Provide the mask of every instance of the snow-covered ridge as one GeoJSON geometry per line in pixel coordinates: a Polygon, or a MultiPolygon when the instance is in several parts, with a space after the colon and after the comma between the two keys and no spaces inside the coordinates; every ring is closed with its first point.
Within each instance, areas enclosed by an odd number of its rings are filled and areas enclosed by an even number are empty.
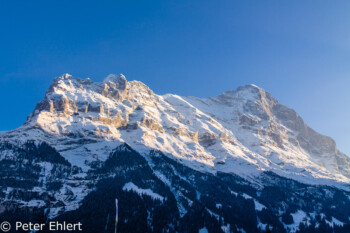
{"type": "Polygon", "coordinates": [[[293,110],[282,105],[267,92],[254,85],[243,86],[234,91],[228,91],[216,97],[205,98],[185,97],[172,94],[157,95],[143,83],[136,81],[127,81],[123,75],[109,75],[101,84],[88,79],[78,79],[66,74],[55,79],[41,102],[37,106],[24,125],[17,129],[1,135],[0,140],[24,141],[30,139],[50,142],[68,161],[88,171],[90,162],[97,160],[105,160],[111,150],[122,142],[126,142],[132,147],[142,152],[152,149],[159,150],[182,161],[183,163],[196,169],[214,173],[218,171],[232,173],[245,177],[256,177],[263,171],[272,171],[283,176],[310,183],[330,183],[337,181],[350,183],[350,159],[338,150],[334,141],[330,138],[319,134],[307,126],[300,116],[293,110]]]}

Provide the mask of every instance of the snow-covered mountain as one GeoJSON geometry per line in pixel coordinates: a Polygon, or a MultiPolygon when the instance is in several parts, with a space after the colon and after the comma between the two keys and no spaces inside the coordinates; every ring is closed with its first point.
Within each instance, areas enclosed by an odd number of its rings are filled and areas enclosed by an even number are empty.
{"type": "MultiPolygon", "coordinates": [[[[311,129],[295,111],[281,104],[266,91],[254,85],[247,85],[214,97],[204,98],[184,97],[173,94],[157,95],[149,87],[138,81],[127,81],[123,75],[110,75],[100,83],[87,79],[78,79],[66,74],[55,79],[46,93],[45,97],[36,107],[23,126],[12,131],[0,133],[0,158],[2,162],[4,182],[1,186],[2,190],[0,214],[12,210],[12,201],[26,208],[44,208],[46,218],[58,218],[71,211],[78,211],[100,181],[118,174],[119,170],[111,173],[108,167],[114,153],[140,153],[145,161],[144,167],[150,167],[149,180],[156,179],[168,187],[174,198],[181,219],[186,215],[195,200],[183,193],[186,186],[173,184],[175,176],[191,185],[197,194],[195,198],[200,202],[200,193],[205,191],[193,184],[200,182],[196,177],[200,176],[210,180],[214,177],[236,177],[236,181],[228,185],[227,192],[254,201],[256,211],[267,209],[272,212],[281,226],[269,220],[263,221],[258,217],[253,217],[258,220],[254,229],[267,230],[271,224],[271,230],[283,229],[291,233],[301,229],[300,224],[310,226],[311,222],[320,224],[322,219],[317,222],[315,216],[325,214],[315,210],[307,214],[300,206],[288,215],[294,217],[290,226],[280,219],[287,211],[288,203],[300,199],[300,192],[292,189],[296,196],[277,203],[268,203],[267,198],[264,205],[258,201],[259,195],[267,186],[284,184],[285,190],[289,190],[284,183],[291,182],[293,187],[306,185],[307,189],[327,185],[326,190],[308,191],[317,196],[323,191],[331,198],[336,194],[328,189],[344,190],[339,192],[347,193],[350,186],[350,158],[337,149],[334,140],[311,129]],[[11,173],[16,173],[21,181],[27,177],[32,185],[25,187],[13,185],[17,178],[11,173]],[[169,171],[164,172],[157,162],[162,157],[163,169],[170,163],[175,163],[169,171]],[[29,191],[34,195],[26,198],[18,193],[29,191]],[[254,187],[255,191],[242,192],[241,186],[245,186],[244,190],[254,187]],[[50,201],[42,197],[43,192],[52,197],[50,201]],[[19,172],[23,167],[30,170],[28,174],[19,172]],[[305,216],[296,224],[294,214],[296,219],[301,215],[305,216]],[[182,167],[181,172],[175,167],[182,167]],[[105,169],[102,176],[101,169],[105,169]]],[[[125,183],[120,185],[120,192],[134,191],[142,196],[151,196],[164,204],[168,194],[160,194],[146,188],[146,180],[143,188],[136,185],[134,179],[128,180],[124,173],[125,183]]],[[[231,221],[231,226],[223,223],[218,227],[225,232],[245,230],[237,225],[233,227],[231,221]]],[[[328,226],[343,225],[347,222],[331,216],[327,216],[328,226]]],[[[204,205],[210,216],[224,216],[204,205]]],[[[221,210],[220,203],[214,209],[221,210]]],[[[345,205],[349,206],[350,197],[345,205]]],[[[166,229],[173,231],[175,227],[166,229]]]]}
{"type": "Polygon", "coordinates": [[[228,91],[216,97],[208,98],[182,97],[174,94],[158,95],[143,83],[136,81],[128,82],[123,75],[110,75],[101,83],[95,83],[89,79],[81,80],[66,74],[55,79],[46,94],[44,100],[39,103],[24,125],[18,129],[6,134],[3,138],[14,137],[19,140],[35,139],[45,141],[52,139],[51,143],[70,163],[89,170],[88,162],[107,159],[104,149],[109,150],[108,143],[115,147],[116,141],[128,143],[132,147],[141,151],[155,149],[181,160],[187,165],[199,170],[214,172],[220,171],[244,176],[259,175],[259,171],[273,171],[280,175],[307,182],[318,183],[325,179],[349,183],[350,179],[350,158],[339,151],[331,138],[322,135],[309,128],[295,111],[282,105],[266,91],[254,85],[243,86],[234,91],[228,91]],[[82,146],[81,140],[87,141],[82,146]],[[80,153],[87,150],[91,153],[80,153]]]}

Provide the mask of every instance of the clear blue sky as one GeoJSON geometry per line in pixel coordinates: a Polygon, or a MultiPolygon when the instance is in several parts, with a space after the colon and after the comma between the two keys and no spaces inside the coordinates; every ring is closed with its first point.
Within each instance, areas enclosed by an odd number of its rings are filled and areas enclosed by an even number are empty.
{"type": "Polygon", "coordinates": [[[139,80],[147,84],[158,94],[171,93],[204,97],[217,95],[226,90],[234,90],[240,85],[253,83],[269,91],[282,103],[295,109],[306,121],[314,129],[335,139],[340,149],[350,155],[350,17],[350,1],[324,1],[320,0],[308,1],[231,1],[190,1],[186,0],[166,1],[0,1],[0,93],[1,101],[0,130],[9,130],[20,126],[35,106],[43,97],[53,78],[65,72],[83,78],[90,77],[96,81],[100,81],[110,73],[124,73],[129,80],[139,80]]]}

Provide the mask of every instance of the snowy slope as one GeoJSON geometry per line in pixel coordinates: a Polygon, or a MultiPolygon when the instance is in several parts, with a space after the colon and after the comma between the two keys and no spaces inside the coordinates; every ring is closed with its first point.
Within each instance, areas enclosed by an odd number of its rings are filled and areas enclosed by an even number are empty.
{"type": "Polygon", "coordinates": [[[24,125],[18,129],[0,134],[0,140],[20,144],[28,140],[44,141],[55,147],[70,163],[88,171],[94,162],[106,160],[109,153],[117,146],[124,142],[141,152],[145,153],[152,149],[159,150],[171,157],[196,170],[214,173],[218,172],[233,173],[252,180],[259,176],[263,171],[272,171],[280,175],[307,183],[318,184],[334,184],[338,182],[350,183],[350,159],[338,150],[334,141],[330,138],[319,134],[307,126],[299,115],[293,110],[282,105],[267,92],[254,85],[243,86],[234,91],[228,91],[216,97],[209,98],[183,97],[173,94],[157,95],[143,83],[136,81],[127,81],[123,75],[109,75],[102,83],[94,82],[89,79],[78,79],[66,74],[55,79],[41,102],[37,106],[24,125]]]}

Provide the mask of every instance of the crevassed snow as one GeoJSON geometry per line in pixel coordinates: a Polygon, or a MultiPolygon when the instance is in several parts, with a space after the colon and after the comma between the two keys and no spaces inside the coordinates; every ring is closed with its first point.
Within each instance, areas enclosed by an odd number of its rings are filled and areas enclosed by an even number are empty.
{"type": "Polygon", "coordinates": [[[149,196],[153,199],[159,200],[163,202],[164,198],[164,197],[154,192],[150,189],[144,189],[140,188],[133,183],[132,182],[128,182],[123,186],[123,190],[126,191],[131,191],[131,190],[136,192],[140,195],[145,195],[149,196]]]}

